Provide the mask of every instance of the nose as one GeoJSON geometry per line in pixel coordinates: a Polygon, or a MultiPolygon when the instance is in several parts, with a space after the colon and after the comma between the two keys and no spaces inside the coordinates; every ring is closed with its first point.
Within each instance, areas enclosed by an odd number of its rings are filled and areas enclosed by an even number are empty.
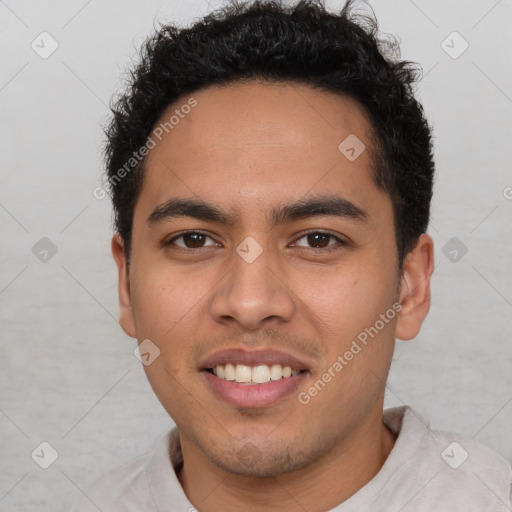
{"type": "Polygon", "coordinates": [[[232,266],[225,278],[221,280],[219,287],[215,289],[215,294],[210,304],[212,316],[217,323],[237,323],[246,330],[257,330],[265,327],[270,323],[289,322],[294,314],[296,306],[293,297],[293,292],[288,286],[283,275],[277,269],[279,265],[272,265],[272,256],[269,251],[264,250],[254,261],[247,259],[234,252],[232,256],[232,266]]]}

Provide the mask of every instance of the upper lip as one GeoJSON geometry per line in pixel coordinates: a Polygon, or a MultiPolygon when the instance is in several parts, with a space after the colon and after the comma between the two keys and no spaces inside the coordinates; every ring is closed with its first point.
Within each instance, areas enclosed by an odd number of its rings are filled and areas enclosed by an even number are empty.
{"type": "Polygon", "coordinates": [[[200,369],[203,370],[216,367],[218,365],[224,365],[229,363],[234,364],[244,364],[248,366],[254,366],[264,364],[270,365],[279,364],[284,367],[288,366],[295,370],[307,370],[308,366],[304,362],[289,354],[272,349],[256,350],[249,351],[239,348],[227,349],[219,351],[207,357],[200,362],[200,369]]]}

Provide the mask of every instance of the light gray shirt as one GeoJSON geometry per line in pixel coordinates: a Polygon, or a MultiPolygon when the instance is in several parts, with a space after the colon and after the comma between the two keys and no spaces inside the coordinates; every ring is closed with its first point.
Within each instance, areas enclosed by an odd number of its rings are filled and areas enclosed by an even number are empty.
{"type": "MultiPolygon", "coordinates": [[[[448,432],[431,430],[428,424],[408,405],[385,410],[382,421],[398,436],[395,445],[381,469],[371,480],[347,500],[334,508],[330,512],[512,512],[512,467],[504,458],[484,445],[464,436],[448,432]]],[[[183,491],[175,472],[183,463],[178,431],[175,426],[157,441],[154,450],[138,457],[114,470],[92,484],[73,512],[192,512],[196,510],[183,491]]]]}

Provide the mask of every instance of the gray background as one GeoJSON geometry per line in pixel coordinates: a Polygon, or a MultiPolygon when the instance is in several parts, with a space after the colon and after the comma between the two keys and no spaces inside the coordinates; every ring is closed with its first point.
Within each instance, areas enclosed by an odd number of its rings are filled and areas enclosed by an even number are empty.
{"type": "MultiPolygon", "coordinates": [[[[107,118],[109,97],[122,83],[122,73],[157,20],[188,23],[222,2],[190,1],[58,1],[48,2],[0,0],[0,174],[0,225],[1,229],[0,264],[0,510],[67,511],[93,479],[153,446],[155,439],[173,424],[154,396],[133,350],[137,344],[119,328],[115,265],[110,255],[111,213],[108,198],[97,200],[91,191],[101,184],[101,127],[107,118]],[[47,469],[40,468],[30,454],[45,440],[58,452],[58,459],[47,469]],[[45,60],[30,47],[42,31],[48,31],[60,46],[45,60]],[[44,236],[51,240],[58,252],[41,253],[48,241],[34,247],[44,236]]],[[[421,63],[425,73],[417,92],[434,127],[437,175],[430,233],[436,242],[436,267],[433,279],[433,305],[420,335],[413,341],[397,343],[385,406],[410,404],[436,428],[459,432],[489,445],[512,462],[512,346],[511,335],[512,303],[511,250],[512,228],[511,117],[512,109],[512,46],[511,42],[512,2],[508,0],[456,1],[396,0],[372,4],[384,32],[400,35],[403,57],[421,63]],[[460,56],[463,41],[451,32],[455,31],[470,44],[460,56]]]]}

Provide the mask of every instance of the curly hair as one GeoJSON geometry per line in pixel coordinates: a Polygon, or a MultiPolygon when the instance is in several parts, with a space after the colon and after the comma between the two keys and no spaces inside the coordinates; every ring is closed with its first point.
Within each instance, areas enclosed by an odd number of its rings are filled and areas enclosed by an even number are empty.
{"type": "Polygon", "coordinates": [[[421,68],[412,62],[400,60],[399,45],[394,38],[378,38],[378,23],[374,16],[353,12],[353,0],[348,0],[338,15],[326,10],[323,0],[299,0],[295,5],[284,5],[281,0],[255,0],[242,2],[232,0],[230,5],[217,9],[186,29],[167,24],[146,40],[140,51],[140,61],[130,73],[127,89],[113,102],[111,120],[105,130],[107,139],[104,150],[109,187],[114,209],[114,226],[124,240],[126,257],[129,262],[134,208],[142,186],[145,158],[133,156],[145,143],[164,110],[182,96],[212,85],[254,80],[300,83],[322,91],[348,96],[358,101],[369,117],[375,139],[372,143],[372,174],[376,186],[388,194],[393,204],[395,234],[400,269],[408,252],[413,249],[419,237],[428,227],[434,170],[431,131],[421,105],[414,97],[413,86],[421,75],[421,68]],[[128,160],[133,168],[126,172],[128,160]]]}

